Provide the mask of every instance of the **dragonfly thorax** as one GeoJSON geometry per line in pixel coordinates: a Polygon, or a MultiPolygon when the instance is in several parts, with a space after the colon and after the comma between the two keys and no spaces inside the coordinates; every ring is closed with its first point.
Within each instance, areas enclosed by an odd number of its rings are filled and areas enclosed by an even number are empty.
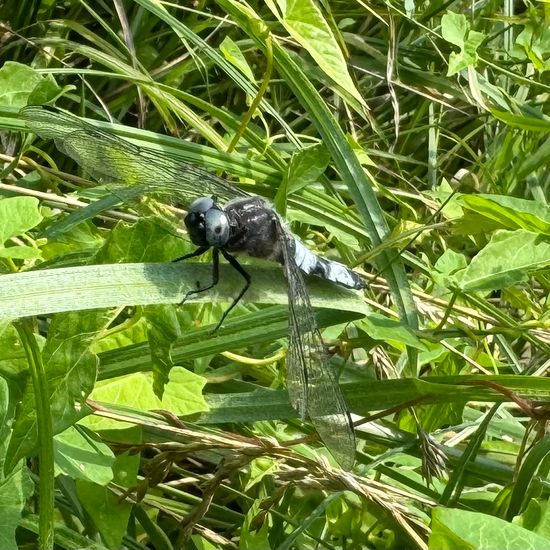
{"type": "Polygon", "coordinates": [[[209,197],[201,197],[193,202],[190,206],[187,214],[183,220],[193,243],[198,246],[204,246],[221,248],[227,244],[230,236],[230,224],[227,216],[223,209],[217,205],[213,199],[209,197]]]}

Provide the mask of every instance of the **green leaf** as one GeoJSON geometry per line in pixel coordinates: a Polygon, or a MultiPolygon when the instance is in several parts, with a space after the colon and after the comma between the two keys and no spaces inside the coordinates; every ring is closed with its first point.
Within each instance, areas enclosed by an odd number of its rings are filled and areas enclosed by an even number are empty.
{"type": "Polygon", "coordinates": [[[515,518],[514,520],[517,524],[538,534],[543,537],[550,539],[550,504],[548,500],[536,499],[533,498],[529,500],[526,508],[521,515],[515,518]]]}
{"type": "Polygon", "coordinates": [[[444,287],[455,286],[457,283],[455,274],[467,267],[467,259],[463,254],[459,254],[448,248],[438,259],[434,266],[435,270],[433,271],[432,276],[435,282],[444,287]]]}
{"type": "MultiPolygon", "coordinates": [[[[17,388],[21,393],[25,385],[25,381],[28,375],[28,363],[24,348],[21,346],[17,332],[11,323],[0,323],[0,377],[3,377],[5,382],[9,382],[10,390],[12,392],[17,388]]],[[[20,398],[16,395],[15,400],[20,398]]],[[[14,399],[13,395],[10,399],[14,399]]]]}
{"type": "Polygon", "coordinates": [[[401,350],[408,346],[416,348],[422,351],[426,351],[426,346],[418,339],[413,331],[407,326],[402,323],[379,314],[371,313],[357,323],[372,339],[383,341],[401,350]]]}
{"type": "Polygon", "coordinates": [[[240,550],[253,550],[261,548],[267,549],[271,548],[269,537],[270,525],[266,520],[258,527],[252,529],[252,525],[257,515],[262,512],[262,500],[256,498],[251,504],[247,511],[243,524],[239,546],[240,550]]]}
{"type": "Polygon", "coordinates": [[[444,39],[460,48],[460,53],[452,52],[449,58],[449,66],[447,76],[451,76],[470,66],[474,65],[478,62],[477,49],[485,38],[484,34],[470,30],[470,25],[465,16],[466,15],[449,12],[442,16],[441,25],[442,35],[444,39]]]}
{"type": "Polygon", "coordinates": [[[550,119],[541,113],[540,117],[531,116],[526,113],[518,114],[513,113],[490,108],[490,111],[494,117],[511,127],[529,131],[546,133],[550,132],[550,119]]]}
{"type": "MultiPolygon", "coordinates": [[[[196,282],[212,280],[212,265],[204,263],[183,262],[175,264],[124,264],[96,265],[25,272],[0,276],[0,320],[40,314],[118,306],[180,303],[187,290],[196,289],[196,282]]],[[[246,265],[246,269],[250,273],[253,283],[243,298],[243,303],[287,304],[288,300],[287,285],[280,267],[254,267],[246,265]]],[[[367,312],[368,308],[359,293],[311,276],[308,280],[308,288],[313,306],[335,309],[344,308],[350,311],[367,312]]],[[[190,296],[188,303],[229,303],[233,300],[236,288],[242,285],[242,279],[231,266],[220,265],[220,282],[212,291],[190,296]]]]}
{"type": "Polygon", "coordinates": [[[0,71],[0,104],[13,107],[19,108],[27,105],[30,94],[40,84],[44,77],[28,66],[12,61],[6,61],[0,71]]]}
{"type": "Polygon", "coordinates": [[[476,512],[438,507],[432,511],[432,530],[429,540],[429,548],[435,550],[492,550],[497,548],[504,550],[538,550],[550,547],[550,540],[542,537],[517,525],[513,524],[492,516],[476,512]]]}
{"type": "Polygon", "coordinates": [[[532,20],[527,23],[522,31],[516,38],[516,44],[524,49],[525,53],[536,69],[541,72],[546,71],[550,69],[550,30],[547,24],[535,15],[536,10],[530,10],[532,20]]]}
{"type": "Polygon", "coordinates": [[[25,466],[21,466],[15,470],[6,478],[0,481],[0,547],[4,550],[17,550],[19,547],[16,541],[15,533],[25,505],[33,490],[33,484],[25,466]]]}
{"type": "Polygon", "coordinates": [[[169,233],[165,228],[159,225],[163,222],[156,223],[152,218],[141,218],[134,224],[118,223],[110,233],[103,246],[95,256],[94,263],[118,263],[122,261],[129,262],[170,261],[184,254],[185,241],[169,233]]]}
{"type": "Polygon", "coordinates": [[[67,91],[74,90],[76,86],[70,85],[61,88],[57,83],[53,75],[51,74],[45,74],[37,84],[29,95],[27,102],[30,105],[43,105],[53,101],[67,91]]]}
{"type": "Polygon", "coordinates": [[[285,176],[287,182],[287,193],[292,194],[309,185],[317,182],[325,171],[330,161],[330,156],[326,148],[323,144],[317,144],[301,150],[293,154],[287,168],[285,176]]]}
{"type": "Polygon", "coordinates": [[[172,344],[182,336],[180,321],[177,314],[176,308],[170,305],[160,305],[156,306],[150,306],[145,309],[145,313],[147,320],[147,332],[153,371],[153,388],[156,395],[162,400],[164,389],[169,380],[169,373],[174,365],[172,360],[171,353],[172,344]]]}
{"type": "MultiPolygon", "coordinates": [[[[163,396],[160,400],[153,390],[153,373],[142,372],[98,382],[91,395],[92,400],[126,406],[142,411],[164,409],[168,410],[177,415],[184,416],[209,410],[208,406],[202,395],[206,379],[193,373],[183,367],[173,367],[169,375],[169,383],[165,386],[163,396]]],[[[127,425],[108,419],[97,417],[87,417],[80,422],[94,430],[107,429],[117,429],[126,428],[127,425]]]]}
{"type": "MultiPolygon", "coordinates": [[[[283,215],[287,216],[287,197],[305,187],[318,181],[319,177],[324,173],[330,160],[330,156],[324,145],[320,143],[300,150],[293,154],[285,172],[283,182],[279,188],[273,201],[277,211],[283,215]]],[[[295,212],[299,215],[303,214],[302,209],[295,212]]],[[[313,217],[312,222],[314,224],[319,221],[313,217]]]]}
{"type": "Polygon", "coordinates": [[[475,66],[478,60],[477,49],[484,39],[485,35],[471,30],[468,35],[468,39],[464,45],[464,50],[459,53],[452,52],[449,57],[449,66],[447,74],[450,76],[456,74],[470,66],[475,66]]]}
{"type": "MultiPolygon", "coordinates": [[[[63,431],[89,412],[84,406],[84,402],[94,385],[97,373],[97,356],[90,351],[89,347],[97,332],[104,327],[110,319],[107,313],[96,310],[84,313],[69,313],[54,317],[49,327],[49,335],[42,353],[49,386],[54,434],[63,431]]],[[[11,468],[22,458],[35,452],[37,437],[36,408],[33,385],[27,380],[25,391],[18,409],[6,458],[6,467],[11,468]]]]}
{"type": "Polygon", "coordinates": [[[34,259],[42,257],[40,250],[32,247],[21,245],[16,246],[11,246],[7,248],[0,248],[0,258],[25,259],[34,259]]]}
{"type": "Polygon", "coordinates": [[[309,53],[319,66],[333,81],[344,89],[362,104],[365,105],[364,99],[356,87],[348,72],[347,64],[337,41],[330,27],[324,18],[316,3],[312,0],[266,0],[268,7],[279,20],[290,35],[309,53]]]}
{"type": "Polygon", "coordinates": [[[80,479],[96,483],[100,485],[105,485],[113,479],[113,472],[112,468],[115,458],[111,449],[96,436],[81,426],[72,426],[55,436],[54,445],[56,469],[73,479],[80,479]]]}
{"type": "Polygon", "coordinates": [[[510,196],[496,195],[461,195],[457,197],[457,202],[464,207],[500,224],[503,227],[507,227],[511,229],[522,229],[547,235],[550,235],[550,207],[537,201],[524,199],[510,196]]]}
{"type": "Polygon", "coordinates": [[[12,237],[20,235],[39,224],[43,218],[39,211],[39,200],[33,197],[11,197],[0,200],[0,244],[5,242],[12,237]]]}
{"type": "Polygon", "coordinates": [[[467,34],[470,27],[466,18],[463,14],[459,14],[449,11],[443,15],[441,19],[441,29],[442,37],[448,42],[457,46],[461,49],[463,49],[467,34]]]}
{"type": "Polygon", "coordinates": [[[229,36],[225,36],[219,47],[225,58],[228,61],[240,70],[251,82],[255,81],[254,75],[249,65],[239,47],[229,36]]]}
{"type": "MultiPolygon", "coordinates": [[[[100,485],[79,479],[76,483],[78,497],[83,506],[94,522],[108,548],[115,549],[121,548],[121,542],[127,527],[133,504],[125,500],[121,500],[119,496],[107,488],[100,485]]],[[[125,453],[117,457],[113,467],[116,483],[126,488],[134,487],[137,482],[137,473],[140,461],[139,454],[129,455],[125,453]]]]}
{"type": "Polygon", "coordinates": [[[488,291],[505,288],[527,280],[530,274],[537,270],[550,266],[550,241],[535,233],[523,230],[511,231],[500,230],[495,233],[488,244],[474,257],[467,268],[457,276],[459,287],[464,291],[488,291]]]}

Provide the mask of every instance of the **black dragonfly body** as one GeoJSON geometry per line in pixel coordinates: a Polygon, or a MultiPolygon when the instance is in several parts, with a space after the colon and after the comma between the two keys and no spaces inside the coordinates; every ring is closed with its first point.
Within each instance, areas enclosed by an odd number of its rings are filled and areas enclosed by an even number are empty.
{"type": "MultiPolygon", "coordinates": [[[[182,260],[201,255],[209,249],[213,249],[213,275],[211,284],[189,291],[186,296],[210,289],[218,282],[219,253],[245,278],[245,284],[223,316],[220,323],[248,289],[251,277],[234,256],[241,254],[272,260],[283,265],[288,284],[289,324],[289,346],[287,360],[287,385],[291,403],[303,419],[309,417],[326,445],[342,466],[348,469],[353,463],[355,441],[352,423],[340,388],[329,367],[302,274],[313,274],[350,288],[361,289],[365,285],[360,277],[344,265],[316,255],[293,235],[271,205],[260,197],[248,195],[227,181],[199,168],[145,148],[141,148],[68,114],[57,110],[31,106],[21,109],[21,115],[32,132],[46,139],[53,139],[60,150],[75,160],[85,171],[98,180],[124,187],[132,186],[154,196],[176,195],[179,201],[189,206],[184,221],[192,241],[198,248],[194,252],[176,260],[182,260]]],[[[115,187],[112,192],[119,194],[120,187],[115,187]]]]}

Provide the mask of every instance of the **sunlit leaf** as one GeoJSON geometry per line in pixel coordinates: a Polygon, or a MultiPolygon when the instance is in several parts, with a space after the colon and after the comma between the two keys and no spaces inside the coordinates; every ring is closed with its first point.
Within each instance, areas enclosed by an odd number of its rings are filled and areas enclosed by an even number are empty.
{"type": "Polygon", "coordinates": [[[489,243],[474,257],[466,269],[457,276],[460,288],[465,291],[487,291],[504,288],[527,280],[530,274],[537,270],[550,266],[550,240],[536,233],[522,230],[508,231],[496,231],[489,243]]]}

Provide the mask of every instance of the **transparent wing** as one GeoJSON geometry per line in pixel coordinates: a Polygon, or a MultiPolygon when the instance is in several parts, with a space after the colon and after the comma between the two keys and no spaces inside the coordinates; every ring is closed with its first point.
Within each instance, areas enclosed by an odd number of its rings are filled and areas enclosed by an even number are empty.
{"type": "Polygon", "coordinates": [[[291,403],[303,419],[308,416],[325,444],[343,468],[350,469],[354,463],[355,439],[352,422],[341,390],[330,369],[321,336],[317,326],[303,277],[295,261],[293,251],[293,238],[279,220],[279,227],[283,242],[283,251],[285,270],[288,283],[289,323],[289,347],[287,359],[287,386],[291,403]]]}
{"type": "MultiPolygon", "coordinates": [[[[215,195],[224,201],[247,195],[227,181],[195,166],[176,160],[169,156],[155,151],[137,146],[108,132],[95,127],[70,114],[37,106],[31,106],[21,109],[20,114],[32,132],[45,139],[53,139],[60,150],[72,158],[91,176],[101,182],[114,184],[138,186],[152,196],[169,197],[175,198],[180,204],[186,204],[201,196],[215,195]]],[[[112,191],[117,193],[114,186],[112,191]]]]}

